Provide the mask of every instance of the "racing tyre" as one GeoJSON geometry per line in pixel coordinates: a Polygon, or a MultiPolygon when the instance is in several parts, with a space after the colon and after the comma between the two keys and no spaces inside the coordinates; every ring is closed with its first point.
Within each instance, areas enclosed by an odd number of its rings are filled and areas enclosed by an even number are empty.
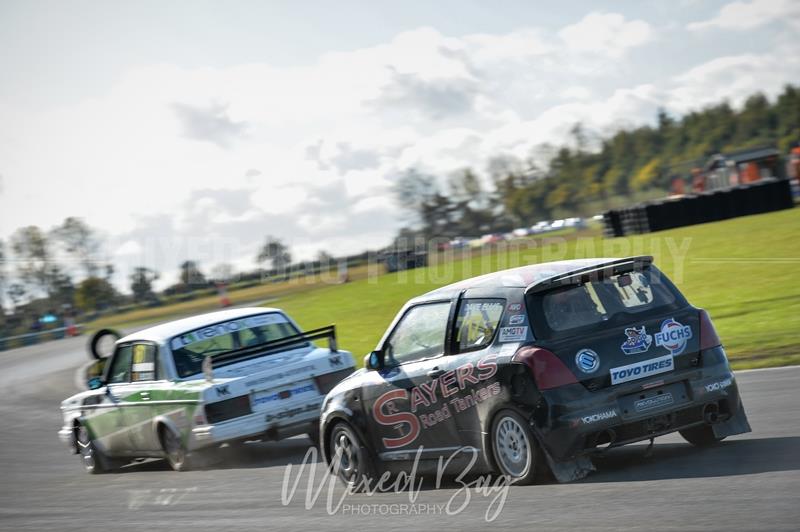
{"type": "Polygon", "coordinates": [[[506,409],[499,412],[495,417],[493,421],[490,434],[494,461],[500,473],[511,478],[515,484],[528,485],[542,475],[545,467],[543,457],[535,438],[525,419],[515,411],[506,409]]]}
{"type": "Polygon", "coordinates": [[[679,431],[680,435],[688,442],[697,447],[705,447],[713,445],[723,440],[725,437],[719,437],[715,436],[713,428],[711,425],[698,425],[700,426],[693,427],[679,431]]]}
{"type": "Polygon", "coordinates": [[[92,336],[89,343],[89,354],[93,360],[100,360],[106,358],[108,358],[113,350],[114,344],[121,336],[117,331],[110,329],[101,329],[92,336]]]}
{"type": "Polygon", "coordinates": [[[348,488],[352,492],[365,491],[370,485],[371,481],[375,478],[374,469],[371,458],[363,443],[353,429],[346,423],[340,422],[333,428],[329,443],[332,470],[348,488]]]}
{"type": "Polygon", "coordinates": [[[167,427],[163,427],[160,432],[160,438],[165,457],[171,468],[175,471],[186,471],[191,469],[197,465],[196,461],[193,457],[187,450],[180,437],[175,431],[167,427]]]}
{"type": "Polygon", "coordinates": [[[108,463],[101,451],[95,447],[88,430],[84,425],[79,425],[77,429],[77,434],[76,441],[79,453],[86,471],[91,474],[100,474],[109,471],[108,463]]]}

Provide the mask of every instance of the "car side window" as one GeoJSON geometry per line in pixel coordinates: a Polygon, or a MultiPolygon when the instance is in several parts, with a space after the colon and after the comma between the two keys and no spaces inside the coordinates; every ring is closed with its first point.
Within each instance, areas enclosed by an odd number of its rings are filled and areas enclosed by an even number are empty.
{"type": "Polygon", "coordinates": [[[443,302],[419,305],[408,310],[395,328],[384,347],[386,355],[386,363],[390,366],[439,355],[443,353],[450,306],[450,302],[443,302]]]}
{"type": "Polygon", "coordinates": [[[155,380],[156,376],[156,349],[154,345],[141,343],[132,345],[131,382],[139,382],[155,380]]]}
{"type": "Polygon", "coordinates": [[[126,345],[118,348],[114,355],[108,376],[108,383],[111,384],[129,382],[131,366],[133,347],[132,345],[126,345]]]}
{"type": "Polygon", "coordinates": [[[492,342],[504,309],[504,299],[463,299],[460,304],[456,322],[456,343],[458,352],[465,352],[484,348],[492,342]]]}

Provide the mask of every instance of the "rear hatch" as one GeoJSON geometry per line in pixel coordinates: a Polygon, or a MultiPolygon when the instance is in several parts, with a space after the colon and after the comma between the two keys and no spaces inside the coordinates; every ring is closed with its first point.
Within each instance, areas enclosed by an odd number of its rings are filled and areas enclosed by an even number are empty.
{"type": "Polygon", "coordinates": [[[670,281],[654,267],[649,265],[637,271],[626,271],[574,280],[565,284],[557,284],[548,289],[527,294],[527,306],[536,337],[536,344],[554,353],[586,388],[593,391],[624,383],[638,381],[644,383],[657,376],[697,365],[699,349],[699,311],[690,305],[670,281]]]}

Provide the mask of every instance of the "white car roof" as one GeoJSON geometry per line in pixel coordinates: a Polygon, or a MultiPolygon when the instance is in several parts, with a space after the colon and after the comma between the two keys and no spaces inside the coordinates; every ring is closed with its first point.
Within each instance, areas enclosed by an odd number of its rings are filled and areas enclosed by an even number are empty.
{"type": "Polygon", "coordinates": [[[167,322],[132,333],[122,338],[117,342],[139,341],[143,340],[159,343],[165,343],[171,338],[182,333],[218,323],[248,316],[273,312],[284,313],[281,309],[265,307],[250,307],[223,310],[194,316],[167,322]]]}

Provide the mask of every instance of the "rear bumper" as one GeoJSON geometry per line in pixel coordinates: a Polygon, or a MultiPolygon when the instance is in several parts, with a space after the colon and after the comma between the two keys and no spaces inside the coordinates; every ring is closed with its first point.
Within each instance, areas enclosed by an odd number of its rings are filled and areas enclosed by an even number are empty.
{"type": "Polygon", "coordinates": [[[546,394],[550,411],[549,423],[540,429],[544,446],[555,460],[565,461],[605,449],[651,438],[706,423],[729,425],[721,434],[728,435],[750,431],[741,403],[736,381],[721,348],[716,348],[704,358],[705,365],[618,385],[591,392],[579,384],[566,386],[546,394]]]}
{"type": "Polygon", "coordinates": [[[258,412],[219,423],[206,425],[200,425],[193,428],[189,437],[188,448],[194,450],[231,441],[247,439],[254,439],[277,440],[316,430],[323,396],[319,396],[312,401],[286,407],[282,409],[268,412],[258,412]]]}

